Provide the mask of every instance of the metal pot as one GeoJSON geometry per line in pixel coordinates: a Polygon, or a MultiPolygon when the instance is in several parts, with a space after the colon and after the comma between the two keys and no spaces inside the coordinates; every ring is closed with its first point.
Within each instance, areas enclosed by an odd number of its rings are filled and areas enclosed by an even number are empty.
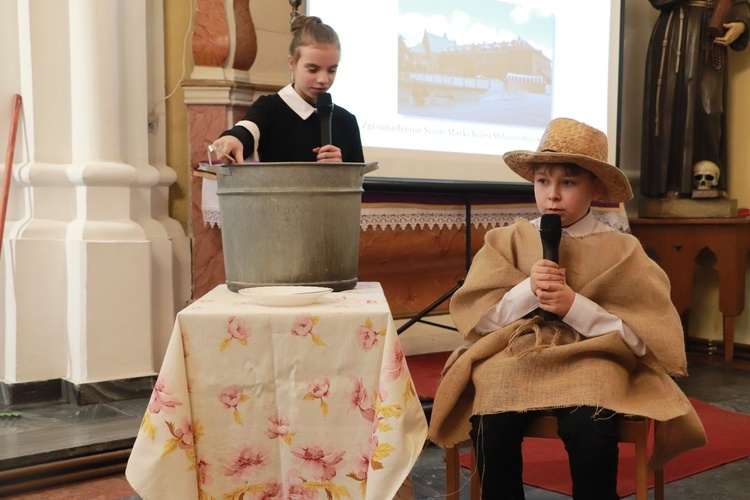
{"type": "Polygon", "coordinates": [[[330,287],[336,291],[352,289],[357,283],[362,183],[364,175],[378,168],[377,163],[324,163],[316,162],[264,163],[255,163],[220,165],[201,164],[199,169],[216,174],[221,221],[223,249],[228,289],[236,292],[243,288],[274,285],[309,285],[330,287]]]}

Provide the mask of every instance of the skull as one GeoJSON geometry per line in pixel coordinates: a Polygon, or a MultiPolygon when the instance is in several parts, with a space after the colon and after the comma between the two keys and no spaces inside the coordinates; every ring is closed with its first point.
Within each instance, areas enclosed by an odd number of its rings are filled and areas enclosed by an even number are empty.
{"type": "Polygon", "coordinates": [[[710,161],[705,160],[694,163],[693,170],[693,184],[696,190],[705,190],[716,189],[720,175],[720,169],[716,164],[710,161]]]}

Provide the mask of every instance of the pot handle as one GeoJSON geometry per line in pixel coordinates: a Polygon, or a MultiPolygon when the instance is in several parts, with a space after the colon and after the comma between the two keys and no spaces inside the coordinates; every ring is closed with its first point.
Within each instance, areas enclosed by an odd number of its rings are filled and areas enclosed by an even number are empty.
{"type": "Polygon", "coordinates": [[[364,175],[373,171],[379,169],[378,162],[368,162],[363,165],[361,174],[364,175]]]}
{"type": "Polygon", "coordinates": [[[231,176],[232,172],[230,168],[225,167],[219,164],[215,165],[208,163],[200,163],[196,171],[218,175],[231,176]]]}
{"type": "Polygon", "coordinates": [[[212,162],[211,153],[214,151],[218,151],[234,163],[235,163],[234,159],[230,156],[222,151],[218,148],[212,144],[208,146],[207,156],[208,160],[208,164],[204,163],[199,163],[198,171],[211,173],[215,175],[222,175],[231,176],[232,174],[231,169],[223,166],[223,164],[219,164],[215,165],[212,162]]]}

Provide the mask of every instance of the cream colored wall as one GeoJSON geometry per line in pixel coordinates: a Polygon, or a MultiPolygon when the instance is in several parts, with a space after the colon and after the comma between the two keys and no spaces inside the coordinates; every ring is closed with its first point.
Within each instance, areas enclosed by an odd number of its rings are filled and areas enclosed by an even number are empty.
{"type": "MultiPolygon", "coordinates": [[[[728,183],[729,196],[738,200],[738,207],[750,207],[750,130],[750,92],[750,48],[740,52],[729,51],[729,81],[727,113],[728,164],[729,168],[728,183]]],[[[694,298],[695,305],[690,312],[690,335],[711,340],[722,341],[722,317],[718,311],[718,277],[712,269],[700,270],[696,278],[696,288],[694,298]]],[[[746,280],[745,306],[743,314],[736,322],[735,341],[742,344],[750,344],[750,271],[746,268],[737,271],[745,274],[746,280]]]]}
{"type": "Polygon", "coordinates": [[[750,121],[748,117],[750,113],[750,68],[750,48],[740,52],[734,52],[730,51],[728,67],[730,76],[729,81],[728,102],[727,111],[729,152],[728,161],[730,168],[728,182],[730,197],[738,199],[739,207],[750,207],[750,139],[750,121]]]}
{"type": "Polygon", "coordinates": [[[192,173],[189,162],[188,118],[182,89],[180,83],[192,70],[191,42],[189,33],[191,16],[192,1],[180,0],[164,0],[165,88],[165,95],[175,92],[166,100],[167,152],[167,164],[175,169],[177,176],[176,182],[170,187],[170,215],[181,223],[186,233],[190,236],[189,224],[190,212],[190,182],[192,173]]]}

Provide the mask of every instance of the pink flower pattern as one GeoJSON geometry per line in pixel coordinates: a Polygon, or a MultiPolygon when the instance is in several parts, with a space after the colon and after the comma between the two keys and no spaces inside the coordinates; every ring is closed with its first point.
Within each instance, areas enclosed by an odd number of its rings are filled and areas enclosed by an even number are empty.
{"type": "Polygon", "coordinates": [[[325,346],[326,344],[320,336],[313,332],[313,329],[319,320],[319,316],[313,316],[308,313],[301,313],[294,320],[291,330],[292,335],[303,338],[309,336],[314,344],[317,346],[325,346]]]}
{"type": "MultiPolygon", "coordinates": [[[[357,481],[364,497],[370,471],[372,483],[378,479],[377,471],[383,468],[383,460],[393,448],[389,433],[388,408],[397,408],[406,401],[397,400],[387,407],[380,402],[387,400],[389,383],[403,378],[408,372],[403,351],[399,343],[387,343],[382,355],[380,387],[367,389],[364,380],[373,385],[377,382],[361,376],[366,372],[353,370],[349,376],[350,386],[348,394],[341,394],[345,389],[332,384],[329,378],[307,379],[305,400],[319,400],[325,418],[329,410],[341,413],[344,403],[350,411],[357,409],[363,418],[373,424],[370,442],[337,446],[333,443],[314,439],[302,445],[292,445],[292,437],[303,432],[292,432],[290,417],[277,408],[267,415],[265,433],[269,440],[280,439],[287,445],[278,449],[279,443],[272,443],[273,448],[256,443],[244,443],[237,449],[210,463],[195,455],[204,433],[199,421],[184,416],[178,425],[168,424],[172,433],[171,447],[189,451],[201,493],[214,494],[207,486],[218,488],[224,482],[231,482],[245,489],[252,483],[259,488],[245,493],[244,497],[259,500],[316,500],[324,488],[329,496],[339,488],[345,490],[346,481],[357,481]],[[261,478],[277,467],[276,460],[286,463],[287,476],[283,479],[273,477],[261,478]],[[293,462],[299,469],[288,470],[293,462]],[[348,472],[345,478],[341,470],[348,472]]],[[[183,405],[166,379],[159,376],[147,409],[153,414],[173,414],[183,405]]],[[[378,332],[368,317],[346,340],[369,352],[378,347],[387,329],[378,332]]],[[[245,346],[254,331],[245,318],[235,316],[225,317],[227,336],[224,341],[227,346],[236,341],[245,346]]],[[[319,317],[306,313],[296,315],[290,334],[302,338],[310,337],[316,345],[325,346],[315,332],[319,317]]],[[[250,399],[239,384],[231,384],[214,395],[222,407],[237,412],[238,406],[250,399]]],[[[196,351],[189,353],[189,336],[183,332],[184,359],[196,356],[196,351]]],[[[252,403],[243,414],[258,418],[252,403]]],[[[354,307],[377,301],[357,300],[354,307]]],[[[389,388],[399,394],[401,385],[389,388]]],[[[214,398],[214,408],[220,408],[214,398]]],[[[351,300],[345,305],[351,307],[351,300]]]]}
{"type": "Polygon", "coordinates": [[[180,425],[174,428],[174,435],[178,440],[178,448],[185,450],[191,450],[194,446],[192,425],[188,418],[183,418],[180,425]]]}
{"type": "Polygon", "coordinates": [[[328,405],[324,399],[330,395],[330,380],[326,378],[324,379],[308,380],[307,387],[308,392],[305,395],[303,399],[309,401],[319,399],[321,411],[324,417],[327,416],[329,410],[328,405]]]}
{"type": "Polygon", "coordinates": [[[291,332],[294,336],[305,337],[312,333],[312,330],[315,323],[313,318],[311,314],[307,313],[302,313],[298,315],[293,324],[291,332]]]}
{"type": "Polygon", "coordinates": [[[332,447],[324,447],[318,444],[307,446],[297,446],[291,449],[293,456],[293,462],[300,464],[304,468],[310,470],[313,477],[316,480],[329,481],[336,476],[336,471],[344,465],[343,458],[346,452],[344,451],[335,452],[332,447]]]}
{"type": "Polygon", "coordinates": [[[358,479],[363,480],[367,479],[372,453],[374,449],[371,444],[361,444],[359,447],[359,456],[355,460],[356,470],[355,474],[358,479]]]}
{"type": "Polygon", "coordinates": [[[196,467],[198,474],[198,480],[200,485],[211,485],[213,482],[213,477],[211,474],[211,467],[208,463],[201,459],[197,462],[196,467]]]}
{"type": "Polygon", "coordinates": [[[375,414],[374,403],[365,387],[361,378],[350,376],[351,388],[349,400],[349,410],[358,409],[363,417],[367,420],[372,422],[375,418],[375,414]]]}
{"type": "Polygon", "coordinates": [[[330,395],[330,383],[329,379],[325,378],[325,379],[310,380],[307,384],[307,389],[310,394],[315,398],[321,399],[330,395]]]}
{"type": "Polygon", "coordinates": [[[385,382],[392,382],[400,378],[406,367],[406,362],[404,353],[400,343],[396,343],[393,349],[384,354],[382,374],[383,372],[385,382]]]}
{"type": "Polygon", "coordinates": [[[269,478],[263,481],[266,487],[265,491],[253,494],[253,499],[258,500],[282,500],[285,498],[283,494],[283,486],[274,478],[269,478]]]}
{"type": "Polygon", "coordinates": [[[250,480],[251,476],[269,463],[269,449],[258,446],[247,446],[242,448],[236,453],[232,457],[221,460],[223,474],[231,478],[235,483],[240,484],[250,480]]]}
{"type": "Polygon", "coordinates": [[[248,339],[252,333],[252,327],[247,325],[244,320],[231,315],[228,320],[226,328],[229,335],[228,337],[224,338],[220,344],[220,352],[222,352],[230,346],[232,340],[236,340],[241,346],[248,346],[248,339]]]}
{"type": "Polygon", "coordinates": [[[224,405],[225,408],[236,408],[242,401],[243,392],[242,388],[237,385],[232,385],[227,387],[220,393],[219,398],[220,402],[224,405]]]}
{"type": "Polygon", "coordinates": [[[148,407],[149,412],[156,415],[162,411],[165,413],[171,414],[175,412],[175,408],[182,405],[182,403],[172,397],[175,391],[170,388],[163,376],[159,376],[153,390],[148,407]]]}
{"type": "Polygon", "coordinates": [[[271,440],[279,437],[283,438],[289,435],[289,430],[290,422],[289,418],[279,414],[278,408],[268,419],[266,434],[271,440]]]}
{"type": "Polygon", "coordinates": [[[297,469],[292,469],[286,476],[283,487],[283,500],[314,500],[318,498],[318,493],[314,490],[308,488],[304,488],[303,484],[305,479],[297,469]]]}
{"type": "Polygon", "coordinates": [[[356,336],[358,344],[366,351],[370,351],[377,343],[378,339],[377,340],[378,333],[372,328],[367,325],[360,325],[356,332],[356,336]]]}
{"type": "Polygon", "coordinates": [[[252,332],[252,328],[247,326],[244,321],[233,316],[229,318],[227,330],[231,337],[238,340],[244,340],[248,338],[252,332]]]}

